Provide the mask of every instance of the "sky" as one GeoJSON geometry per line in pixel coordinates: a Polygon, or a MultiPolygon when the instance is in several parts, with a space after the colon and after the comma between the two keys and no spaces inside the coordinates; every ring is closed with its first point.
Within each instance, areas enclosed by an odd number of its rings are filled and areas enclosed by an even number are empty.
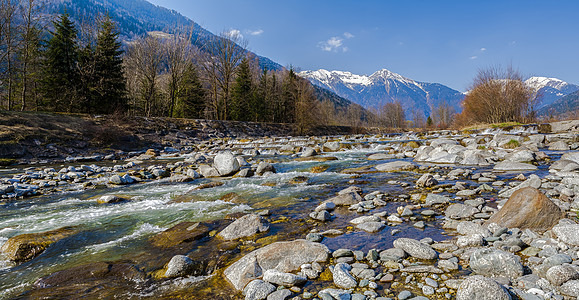
{"type": "Polygon", "coordinates": [[[467,91],[478,70],[498,66],[512,66],[527,77],[534,76],[554,77],[579,85],[579,0],[532,1],[489,0],[485,1],[383,0],[209,0],[148,0],[154,4],[173,9],[214,33],[237,31],[248,41],[248,49],[273,60],[284,66],[292,66],[299,70],[337,70],[369,75],[381,69],[386,69],[417,81],[441,83],[460,91],[467,91]]]}

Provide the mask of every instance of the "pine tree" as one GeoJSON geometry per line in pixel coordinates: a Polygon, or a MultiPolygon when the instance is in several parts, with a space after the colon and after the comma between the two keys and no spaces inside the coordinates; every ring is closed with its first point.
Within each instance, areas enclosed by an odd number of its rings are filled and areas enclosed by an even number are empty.
{"type": "Polygon", "coordinates": [[[252,99],[254,95],[251,77],[251,73],[248,59],[244,58],[238,67],[236,80],[232,90],[231,96],[232,102],[230,113],[230,119],[240,121],[248,121],[252,119],[250,105],[253,101],[252,99]]]}
{"type": "Polygon", "coordinates": [[[79,81],[79,77],[77,67],[78,59],[77,32],[73,23],[69,18],[68,13],[60,16],[58,20],[54,22],[55,31],[49,41],[45,52],[44,69],[41,86],[44,98],[44,105],[48,110],[57,111],[72,112],[78,106],[77,99],[77,88],[79,81]]]}
{"type": "Polygon", "coordinates": [[[113,113],[117,111],[124,111],[127,105],[126,88],[126,81],[124,76],[121,43],[118,39],[119,33],[113,21],[108,16],[100,23],[96,46],[94,53],[95,58],[94,81],[95,86],[94,91],[95,94],[91,109],[94,113],[113,113]]]}
{"type": "Polygon", "coordinates": [[[251,117],[251,121],[257,122],[265,120],[266,108],[266,102],[269,95],[268,86],[268,73],[267,68],[264,68],[259,83],[257,90],[252,100],[254,100],[250,104],[251,117]]]}
{"type": "Polygon", "coordinates": [[[298,80],[296,74],[291,67],[289,71],[286,75],[282,84],[282,93],[280,101],[280,106],[277,112],[278,114],[277,122],[288,123],[294,123],[295,119],[295,106],[297,102],[298,97],[298,93],[297,86],[298,80]]]}
{"type": "Polygon", "coordinates": [[[204,118],[205,106],[205,91],[194,67],[191,63],[184,74],[183,79],[182,87],[178,92],[177,98],[176,113],[175,115],[178,117],[199,119],[204,118]]]}
{"type": "Polygon", "coordinates": [[[426,123],[427,127],[431,127],[433,125],[433,121],[431,117],[432,116],[428,116],[426,123]]]}

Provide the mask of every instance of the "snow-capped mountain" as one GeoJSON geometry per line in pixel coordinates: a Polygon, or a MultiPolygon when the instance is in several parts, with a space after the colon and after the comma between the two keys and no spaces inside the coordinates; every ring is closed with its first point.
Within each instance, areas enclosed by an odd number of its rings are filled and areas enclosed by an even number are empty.
{"type": "Polygon", "coordinates": [[[538,105],[538,109],[548,106],[552,104],[557,100],[567,95],[575,92],[579,90],[579,86],[577,85],[571,84],[564,81],[556,78],[540,77],[531,77],[525,81],[526,84],[538,90],[540,94],[541,98],[540,102],[538,105]]]}
{"type": "Polygon", "coordinates": [[[377,108],[388,102],[400,101],[405,111],[407,118],[412,118],[412,110],[417,110],[426,116],[430,116],[434,108],[444,102],[454,107],[457,112],[461,111],[460,104],[464,97],[464,94],[441,84],[420,82],[410,79],[398,74],[385,69],[376,72],[370,76],[364,75],[357,75],[349,72],[341,71],[329,71],[321,69],[316,71],[304,71],[298,74],[309,80],[314,84],[330,90],[343,97],[361,105],[367,108],[377,108]]]}

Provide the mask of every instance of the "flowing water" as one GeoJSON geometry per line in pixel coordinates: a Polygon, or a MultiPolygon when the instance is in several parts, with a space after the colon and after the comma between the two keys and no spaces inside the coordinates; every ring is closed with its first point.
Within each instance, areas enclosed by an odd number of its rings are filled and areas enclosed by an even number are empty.
{"type": "MultiPolygon", "coordinates": [[[[408,193],[419,175],[411,172],[348,174],[339,173],[344,169],[373,165],[386,161],[368,161],[366,155],[377,152],[375,147],[381,144],[375,141],[372,147],[360,147],[347,151],[332,153],[339,160],[323,162],[298,162],[287,156],[269,155],[266,149],[258,159],[270,159],[278,173],[265,177],[223,179],[223,186],[200,190],[195,190],[199,185],[209,182],[209,179],[200,179],[187,183],[174,183],[158,181],[115,188],[89,190],[37,197],[0,204],[0,246],[9,238],[20,234],[43,232],[70,226],[78,230],[77,234],[53,244],[39,256],[25,263],[15,264],[0,258],[0,298],[6,299],[15,297],[28,290],[33,289],[35,281],[54,272],[94,262],[128,260],[150,251],[149,238],[162,231],[184,221],[195,222],[221,220],[230,214],[267,209],[272,210],[272,220],[282,215],[290,219],[308,220],[307,215],[322,201],[333,196],[340,190],[354,184],[362,187],[365,194],[377,190],[393,196],[408,193]],[[98,204],[96,199],[103,194],[113,194],[132,199],[127,202],[115,204],[98,204]],[[230,203],[219,199],[230,193],[235,193],[244,199],[244,203],[230,203]],[[312,167],[325,165],[328,169],[320,173],[311,173],[312,167]],[[410,183],[410,187],[386,184],[391,180],[410,183]],[[299,176],[307,177],[307,181],[302,183],[289,183],[292,179],[299,176]]],[[[428,221],[426,229],[420,230],[407,224],[396,227],[403,230],[394,237],[390,233],[392,228],[388,227],[378,233],[372,234],[361,231],[351,231],[336,237],[324,239],[323,243],[331,249],[348,248],[355,250],[384,249],[391,246],[393,239],[401,237],[423,238],[428,236],[436,240],[443,240],[448,238],[440,228],[439,220],[428,221]]],[[[320,230],[332,228],[345,228],[348,221],[360,215],[346,209],[335,211],[336,220],[316,227],[320,230]]],[[[299,223],[278,223],[267,235],[283,232],[300,232],[292,238],[304,238],[311,226],[300,230],[292,227],[299,223]]],[[[408,203],[389,202],[388,205],[372,211],[394,213],[397,207],[408,203]]],[[[194,284],[206,277],[182,279],[174,284],[194,284]]],[[[172,160],[181,160],[187,157],[179,157],[172,160]]],[[[155,291],[147,295],[154,297],[155,291]]],[[[248,143],[248,150],[254,146],[248,143]]]]}

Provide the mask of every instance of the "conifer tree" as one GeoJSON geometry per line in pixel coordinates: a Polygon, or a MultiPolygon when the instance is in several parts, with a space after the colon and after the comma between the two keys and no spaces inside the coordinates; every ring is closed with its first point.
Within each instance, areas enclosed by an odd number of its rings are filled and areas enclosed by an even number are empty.
{"type": "Polygon", "coordinates": [[[94,55],[95,66],[94,73],[94,99],[91,108],[94,113],[112,113],[119,110],[124,111],[127,105],[126,88],[126,81],[124,76],[121,43],[118,39],[119,33],[113,21],[108,16],[100,23],[94,55]]]}
{"type": "Polygon", "coordinates": [[[205,106],[205,91],[193,65],[190,63],[184,74],[183,78],[182,87],[179,91],[177,96],[176,115],[178,117],[199,119],[204,118],[205,106]]]}
{"type": "Polygon", "coordinates": [[[256,122],[265,120],[266,108],[266,102],[269,94],[268,87],[268,73],[267,68],[264,68],[259,83],[257,90],[255,94],[252,98],[252,103],[250,103],[251,115],[251,119],[249,120],[256,122]]]}
{"type": "Polygon", "coordinates": [[[244,58],[238,67],[236,80],[232,90],[232,102],[230,116],[230,120],[247,121],[251,120],[252,116],[250,109],[250,103],[252,103],[253,93],[253,89],[251,77],[251,73],[248,59],[244,58]]]}
{"type": "Polygon", "coordinates": [[[77,87],[79,82],[79,78],[77,68],[78,59],[77,32],[73,23],[67,14],[63,14],[54,22],[55,32],[53,32],[45,52],[44,69],[41,86],[44,98],[44,105],[48,110],[57,111],[72,112],[78,104],[77,102],[77,87]]]}

